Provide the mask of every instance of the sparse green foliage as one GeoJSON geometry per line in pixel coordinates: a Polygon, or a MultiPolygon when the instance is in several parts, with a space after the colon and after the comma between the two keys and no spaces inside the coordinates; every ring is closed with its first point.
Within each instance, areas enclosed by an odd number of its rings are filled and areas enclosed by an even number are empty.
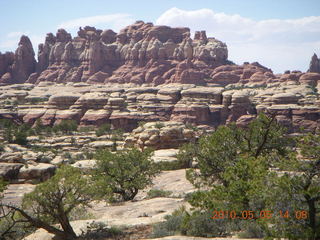
{"type": "Polygon", "coordinates": [[[116,129],[112,131],[111,136],[111,140],[113,141],[112,150],[113,151],[117,151],[117,141],[118,141],[122,140],[123,134],[124,133],[122,129],[116,129]]]}
{"type": "Polygon", "coordinates": [[[79,128],[79,132],[83,133],[87,133],[90,132],[94,130],[94,126],[82,126],[79,128]]]}
{"type": "Polygon", "coordinates": [[[219,237],[226,236],[228,225],[226,220],[215,220],[211,219],[211,212],[202,212],[196,211],[191,214],[187,212],[183,207],[179,209],[174,211],[172,214],[165,217],[166,221],[154,225],[152,237],[162,237],[179,234],[192,236],[207,237],[219,237]]]}
{"type": "Polygon", "coordinates": [[[164,171],[177,170],[183,168],[181,165],[182,164],[178,161],[160,161],[155,163],[157,169],[162,170],[160,171],[164,171]]]}
{"type": "Polygon", "coordinates": [[[108,123],[104,123],[106,124],[102,124],[96,131],[96,136],[98,136],[98,137],[106,134],[110,134],[111,132],[111,125],[108,123]]]}
{"type": "Polygon", "coordinates": [[[147,194],[148,198],[164,197],[169,197],[172,193],[171,191],[167,191],[159,189],[152,189],[148,191],[147,194]]]}
{"type": "Polygon", "coordinates": [[[47,181],[36,186],[34,191],[25,195],[23,199],[23,209],[28,209],[29,214],[34,220],[32,221],[25,216],[24,217],[36,227],[41,227],[54,234],[60,237],[65,237],[65,239],[70,239],[77,238],[69,221],[70,213],[78,207],[89,206],[90,201],[93,199],[95,194],[93,185],[89,176],[84,176],[79,169],[74,168],[70,166],[62,166],[52,178],[47,181]],[[51,223],[55,223],[58,222],[63,230],[50,226],[51,223]]]}
{"type": "Polygon", "coordinates": [[[37,134],[40,134],[43,130],[44,127],[40,118],[38,118],[35,123],[35,125],[34,129],[37,134]]]}
{"type": "Polygon", "coordinates": [[[62,120],[61,122],[53,127],[53,130],[56,132],[62,132],[66,134],[69,134],[77,130],[78,125],[76,121],[72,120],[62,120]]]}
{"type": "Polygon", "coordinates": [[[0,155],[3,151],[4,153],[4,147],[1,143],[0,145],[0,155]]]}
{"type": "Polygon", "coordinates": [[[275,178],[270,179],[272,192],[269,196],[268,201],[269,206],[276,211],[283,210],[281,211],[289,210],[292,217],[287,219],[285,218],[274,218],[273,224],[276,224],[270,229],[274,236],[292,237],[297,236],[313,239],[316,239],[320,237],[320,135],[309,134],[298,140],[298,147],[303,160],[299,160],[296,155],[292,155],[286,158],[279,166],[280,169],[287,172],[275,178]],[[294,216],[298,211],[302,212],[303,211],[307,212],[308,217],[296,220],[294,216]]]}
{"type": "Polygon", "coordinates": [[[0,176],[0,200],[2,195],[2,194],[5,189],[6,189],[7,183],[8,182],[5,182],[0,176]]]}
{"type": "Polygon", "coordinates": [[[246,129],[240,129],[233,125],[218,128],[212,135],[201,138],[199,142],[199,149],[196,155],[196,160],[198,161],[199,171],[191,169],[187,171],[187,178],[197,187],[206,186],[209,190],[200,190],[189,196],[189,202],[195,207],[204,211],[217,210],[235,210],[238,216],[241,215],[241,211],[246,210],[257,212],[264,210],[270,210],[274,213],[289,211],[292,216],[288,218],[280,217],[276,213],[271,219],[253,219],[254,223],[250,226],[240,226],[241,229],[247,231],[243,234],[270,237],[279,237],[293,239],[301,238],[316,239],[320,236],[319,228],[320,190],[320,172],[319,168],[320,156],[320,137],[316,135],[308,135],[302,138],[297,146],[293,139],[285,137],[285,129],[278,125],[274,117],[268,117],[260,114],[257,119],[251,122],[246,129]],[[305,211],[309,214],[308,218],[298,219],[293,215],[298,211],[305,211]],[[303,160],[297,158],[296,146],[300,149],[303,160]],[[283,172],[278,172],[277,168],[283,172]]]}
{"type": "Polygon", "coordinates": [[[194,125],[189,123],[186,123],[185,126],[186,128],[194,131],[198,131],[199,129],[198,130],[197,126],[194,125]]]}
{"type": "Polygon", "coordinates": [[[258,224],[257,221],[253,220],[247,220],[240,222],[240,224],[239,224],[242,231],[238,234],[240,238],[262,238],[266,237],[265,230],[261,225],[262,224],[258,224]]]}
{"type": "Polygon", "coordinates": [[[192,167],[192,164],[195,159],[196,159],[198,152],[198,144],[196,143],[189,143],[185,144],[181,147],[180,148],[178,153],[177,156],[178,161],[181,168],[188,168],[192,167]]]}
{"type": "Polygon", "coordinates": [[[121,228],[115,227],[108,227],[105,223],[101,222],[97,222],[93,221],[87,227],[87,231],[81,234],[84,239],[94,239],[107,238],[111,238],[120,239],[119,237],[123,236],[123,232],[121,228]]]}
{"type": "Polygon", "coordinates": [[[146,123],[145,121],[139,121],[138,124],[139,127],[143,127],[146,123]]]}
{"type": "Polygon", "coordinates": [[[4,129],[3,136],[4,140],[8,142],[9,143],[15,143],[21,145],[25,145],[28,143],[27,138],[27,136],[31,135],[33,132],[30,126],[26,124],[23,124],[19,125],[10,120],[6,119],[1,119],[0,122],[0,127],[4,129]]]}
{"type": "Polygon", "coordinates": [[[51,134],[53,130],[50,126],[47,126],[43,125],[42,120],[39,118],[38,118],[35,123],[34,127],[34,131],[37,135],[44,134],[51,134]]]}
{"type": "Polygon", "coordinates": [[[125,201],[132,200],[136,195],[140,189],[143,189],[151,184],[152,179],[159,171],[155,167],[155,165],[150,158],[151,154],[151,150],[146,150],[142,152],[136,148],[129,150],[125,150],[114,153],[107,150],[102,150],[98,151],[95,157],[97,161],[95,169],[101,187],[101,191],[104,195],[111,191],[112,194],[120,195],[121,199],[125,201]]]}
{"type": "Polygon", "coordinates": [[[261,114],[257,118],[250,123],[247,129],[242,129],[238,128],[234,125],[225,126],[221,126],[211,135],[205,136],[200,139],[196,159],[200,170],[200,174],[194,170],[190,170],[188,174],[190,180],[194,185],[201,186],[198,184],[211,185],[217,180],[225,184],[225,179],[223,175],[227,168],[234,166],[241,157],[252,157],[257,158],[262,155],[271,155],[275,158],[269,157],[268,159],[270,165],[280,157],[286,154],[289,143],[288,139],[284,135],[285,130],[276,122],[274,117],[271,118],[261,114]]]}
{"type": "Polygon", "coordinates": [[[156,128],[160,129],[164,127],[166,125],[162,124],[164,123],[158,122],[153,126],[156,128]]]}

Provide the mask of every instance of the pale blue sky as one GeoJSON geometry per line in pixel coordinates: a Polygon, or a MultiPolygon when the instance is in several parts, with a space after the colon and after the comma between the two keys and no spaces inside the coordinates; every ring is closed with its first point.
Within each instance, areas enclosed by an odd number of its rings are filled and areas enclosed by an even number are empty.
{"type": "Polygon", "coordinates": [[[238,63],[245,61],[258,61],[277,72],[281,72],[287,69],[299,69],[305,71],[313,52],[320,53],[320,0],[274,0],[270,1],[254,0],[186,0],[178,1],[174,0],[150,1],[143,0],[127,1],[121,1],[93,0],[89,1],[77,0],[54,1],[50,0],[0,0],[0,7],[1,11],[0,18],[1,25],[0,30],[0,51],[13,50],[17,47],[18,40],[21,34],[28,34],[36,49],[39,42],[43,42],[47,32],[55,32],[60,27],[64,27],[74,36],[79,25],[91,25],[103,29],[113,28],[117,31],[126,25],[138,20],[174,26],[187,26],[193,30],[207,30],[208,36],[214,36],[227,43],[229,50],[229,58],[238,63]]]}

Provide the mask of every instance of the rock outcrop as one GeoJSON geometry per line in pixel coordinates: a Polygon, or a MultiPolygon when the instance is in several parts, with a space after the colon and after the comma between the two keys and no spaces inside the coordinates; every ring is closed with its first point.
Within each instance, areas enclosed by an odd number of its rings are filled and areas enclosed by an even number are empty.
{"type": "MultiPolygon", "coordinates": [[[[33,125],[37,119],[41,119],[43,125],[55,125],[65,119],[72,119],[82,126],[98,126],[105,123],[110,123],[114,129],[121,128],[127,131],[131,131],[136,128],[140,122],[177,122],[197,126],[203,125],[212,128],[234,121],[241,125],[246,123],[260,112],[265,111],[277,114],[279,119],[291,132],[298,131],[303,124],[306,131],[313,131],[319,128],[320,120],[319,97],[318,90],[320,74],[316,73],[287,73],[285,77],[281,76],[274,76],[269,83],[253,82],[229,84],[224,87],[219,84],[209,84],[205,86],[198,86],[191,84],[171,84],[154,87],[142,86],[134,88],[130,85],[98,84],[91,85],[80,83],[54,84],[43,82],[37,85],[27,84],[12,85],[0,87],[0,118],[13,119],[17,122],[23,122],[33,125]]],[[[238,69],[248,69],[248,65],[237,66],[238,69]]],[[[234,72],[234,66],[229,70],[234,72]]],[[[223,72],[230,72],[225,68],[223,72]]]]}
{"type": "Polygon", "coordinates": [[[194,39],[190,38],[190,28],[173,28],[166,26],[155,26],[151,23],[145,23],[138,20],[136,23],[125,28],[117,34],[111,30],[102,31],[88,26],[79,29],[78,36],[73,38],[63,29],[59,29],[55,36],[51,33],[47,34],[45,42],[39,45],[37,64],[35,63],[33,49],[28,37],[22,36],[17,50],[13,57],[11,53],[0,54],[0,75],[2,83],[18,83],[22,82],[39,83],[43,81],[62,82],[77,82],[100,83],[106,82],[121,83],[133,83],[137,84],[150,83],[156,85],[175,82],[184,83],[203,83],[215,67],[226,64],[228,55],[227,46],[219,40],[207,37],[204,31],[196,33],[194,39]]]}
{"type": "Polygon", "coordinates": [[[311,59],[309,67],[308,72],[320,73],[320,61],[316,54],[314,52],[314,54],[311,59]]]}
{"type": "Polygon", "coordinates": [[[17,49],[14,54],[9,52],[2,54],[0,52],[0,83],[10,84],[11,83],[24,83],[33,72],[35,72],[36,62],[35,57],[34,59],[35,54],[30,39],[26,36],[23,35],[20,39],[17,49]]]}
{"type": "Polygon", "coordinates": [[[319,103],[318,88],[320,79],[319,60],[315,54],[311,62],[309,72],[291,71],[276,75],[269,69],[256,62],[239,65],[233,64],[228,60],[227,45],[218,40],[208,37],[204,31],[197,31],[192,40],[189,28],[173,28],[139,21],[116,33],[111,30],[102,31],[92,27],[79,28],[78,35],[74,38],[62,28],[56,34],[48,33],[44,44],[40,44],[37,63],[35,62],[31,42],[27,37],[23,36],[15,53],[0,54],[0,82],[4,84],[27,81],[28,83],[0,87],[0,117],[33,124],[39,117],[44,125],[54,125],[65,119],[73,119],[83,126],[111,123],[114,128],[121,128],[128,131],[135,129],[140,121],[151,122],[175,121],[184,123],[214,127],[234,121],[242,125],[258,113],[262,111],[276,112],[278,119],[294,132],[302,124],[309,130],[317,130],[319,122],[318,113],[319,103]],[[11,107],[7,104],[11,102],[17,105],[11,107]]]}

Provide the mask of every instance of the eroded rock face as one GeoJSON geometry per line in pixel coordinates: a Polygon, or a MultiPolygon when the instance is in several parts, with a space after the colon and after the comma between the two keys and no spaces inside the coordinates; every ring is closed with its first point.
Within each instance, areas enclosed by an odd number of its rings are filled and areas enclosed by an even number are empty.
{"type": "Polygon", "coordinates": [[[147,123],[133,130],[131,135],[126,138],[125,143],[128,146],[133,145],[143,149],[146,147],[150,147],[154,149],[165,149],[167,148],[178,147],[185,143],[189,142],[193,140],[195,141],[196,135],[196,131],[189,129],[183,124],[179,122],[154,122],[150,123],[147,123]]]}
{"type": "Polygon", "coordinates": [[[92,85],[82,83],[52,84],[43,83],[38,85],[26,84],[12,85],[0,87],[0,118],[12,119],[18,122],[24,122],[32,125],[40,118],[43,125],[55,125],[65,119],[72,119],[82,126],[99,126],[105,123],[110,123],[114,129],[120,128],[126,131],[131,131],[136,128],[140,122],[178,122],[196,126],[203,125],[214,127],[235,121],[242,125],[246,123],[260,112],[265,111],[272,112],[280,116],[278,120],[285,124],[290,131],[297,131],[304,120],[311,121],[305,124],[305,130],[313,131],[319,128],[319,108],[318,79],[320,74],[316,73],[298,74],[301,76],[295,80],[282,81],[278,76],[275,82],[265,83],[249,82],[245,84],[229,84],[224,87],[215,84],[204,86],[198,86],[191,84],[171,84],[154,87],[133,87],[129,85],[98,84],[92,85]],[[4,104],[9,101],[16,101],[18,105],[11,108],[4,104]]]}
{"type": "Polygon", "coordinates": [[[308,72],[320,73],[320,61],[316,54],[314,52],[314,54],[311,59],[309,67],[308,72]]]}
{"type": "Polygon", "coordinates": [[[35,54],[30,39],[26,36],[22,35],[20,39],[18,46],[14,54],[9,52],[2,54],[0,52],[0,83],[8,84],[13,83],[24,83],[28,78],[31,74],[35,72],[36,65],[35,54]]]}
{"type": "Polygon", "coordinates": [[[37,64],[34,59],[34,54],[30,40],[26,36],[22,36],[15,54],[8,53],[0,55],[0,75],[2,83],[15,83],[20,82],[39,83],[43,81],[49,81],[59,83],[64,82],[78,82],[101,83],[105,82],[122,83],[134,83],[138,84],[149,83],[156,85],[175,82],[184,83],[202,83],[210,76],[210,72],[216,67],[226,63],[228,53],[226,44],[216,39],[207,37],[204,31],[196,33],[194,39],[190,38],[190,28],[173,28],[166,26],[155,26],[151,23],[145,23],[140,20],[135,23],[121,30],[118,34],[109,29],[104,31],[88,26],[79,29],[78,36],[73,38],[63,29],[59,29],[55,35],[51,33],[47,34],[45,42],[39,45],[37,64]]]}

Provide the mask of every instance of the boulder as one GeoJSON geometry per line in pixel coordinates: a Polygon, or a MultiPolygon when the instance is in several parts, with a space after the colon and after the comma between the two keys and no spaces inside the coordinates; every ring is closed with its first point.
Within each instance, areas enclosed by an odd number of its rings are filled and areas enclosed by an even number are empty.
{"type": "Polygon", "coordinates": [[[56,168],[54,165],[46,163],[40,163],[36,165],[30,165],[24,166],[21,168],[19,173],[18,176],[19,179],[28,180],[37,180],[44,181],[48,179],[52,176],[54,175],[56,168]]]}
{"type": "Polygon", "coordinates": [[[15,163],[0,163],[0,177],[7,181],[11,181],[17,178],[20,170],[23,166],[23,164],[15,163]]]}

